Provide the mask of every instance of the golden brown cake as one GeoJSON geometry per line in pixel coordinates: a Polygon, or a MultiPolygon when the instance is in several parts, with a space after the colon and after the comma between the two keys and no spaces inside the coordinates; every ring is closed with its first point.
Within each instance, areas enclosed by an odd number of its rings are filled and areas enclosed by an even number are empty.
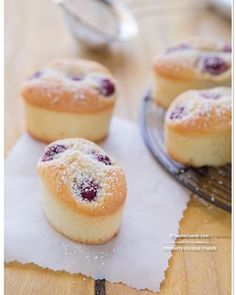
{"type": "Polygon", "coordinates": [[[113,77],[109,71],[101,65],[92,61],[76,59],[68,59],[64,60],[57,60],[52,62],[46,67],[33,74],[22,86],[22,94],[25,104],[26,122],[29,133],[35,138],[44,142],[51,142],[55,140],[71,137],[82,137],[94,141],[98,141],[106,137],[116,97],[116,85],[113,77]]]}
{"type": "Polygon", "coordinates": [[[153,67],[154,76],[153,89],[153,96],[158,105],[167,109],[171,102],[180,94],[185,91],[193,89],[204,89],[221,86],[230,86],[231,82],[231,46],[221,41],[204,37],[198,37],[170,47],[156,58],[153,67]]]}
{"type": "Polygon", "coordinates": [[[95,144],[85,139],[67,139],[54,142],[47,146],[44,154],[38,164],[38,171],[42,181],[43,192],[42,196],[44,212],[51,225],[58,231],[67,237],[75,241],[88,244],[99,244],[104,243],[116,235],[119,229],[123,209],[126,197],[126,181],[124,172],[118,164],[99,147],[95,144]]]}
{"type": "Polygon", "coordinates": [[[173,159],[185,165],[189,165],[199,167],[207,165],[212,166],[220,166],[231,162],[231,88],[221,87],[205,90],[196,90],[188,91],[180,95],[173,101],[169,108],[165,118],[165,144],[168,155],[173,159]]]}

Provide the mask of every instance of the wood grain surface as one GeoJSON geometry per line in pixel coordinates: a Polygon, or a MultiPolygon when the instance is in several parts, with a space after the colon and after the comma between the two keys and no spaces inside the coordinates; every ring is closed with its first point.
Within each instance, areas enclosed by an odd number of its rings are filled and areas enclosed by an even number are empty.
{"type": "MultiPolygon", "coordinates": [[[[137,122],[142,97],[151,81],[151,74],[150,70],[153,58],[161,50],[172,43],[194,35],[214,36],[230,41],[230,23],[205,7],[203,1],[187,0],[166,1],[160,0],[127,0],[131,7],[136,7],[140,28],[139,36],[129,44],[114,46],[110,52],[90,52],[82,50],[69,34],[63,20],[61,12],[50,0],[7,0],[5,4],[5,151],[6,155],[24,129],[24,119],[19,90],[21,82],[39,67],[43,66],[52,59],[64,57],[83,57],[92,59],[103,63],[113,72],[119,83],[120,89],[120,96],[116,106],[115,115],[132,121],[137,122]],[[152,5],[156,6],[148,10],[138,10],[137,7],[152,5]]],[[[231,215],[211,205],[207,205],[192,196],[180,225],[180,233],[197,234],[209,234],[208,238],[203,240],[216,247],[216,251],[174,251],[167,270],[165,280],[161,283],[160,295],[222,295],[231,294],[231,215]]],[[[63,272],[56,272],[46,269],[42,269],[35,265],[23,265],[15,262],[5,265],[5,295],[24,295],[33,294],[37,295],[72,294],[89,295],[94,293],[94,281],[81,275],[73,275],[63,272]]],[[[149,291],[138,291],[122,284],[113,284],[106,281],[106,294],[115,295],[155,294],[149,291]]],[[[178,239],[176,245],[185,242],[194,241],[178,239]]],[[[194,239],[195,242],[202,242],[202,239],[194,239]]]]}

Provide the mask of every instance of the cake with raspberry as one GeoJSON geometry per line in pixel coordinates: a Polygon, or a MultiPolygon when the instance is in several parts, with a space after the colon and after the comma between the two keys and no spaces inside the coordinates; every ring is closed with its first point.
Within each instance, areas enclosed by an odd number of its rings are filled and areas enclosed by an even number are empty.
{"type": "Polygon", "coordinates": [[[185,92],[176,98],[171,104],[166,114],[165,121],[165,144],[168,155],[173,159],[183,164],[198,167],[209,165],[210,166],[220,166],[231,162],[231,89],[224,86],[205,90],[193,90],[185,92]]]}
{"type": "Polygon", "coordinates": [[[38,166],[38,170],[42,183],[42,196],[44,212],[50,224],[58,231],[70,239],[81,243],[92,244],[98,244],[105,243],[117,234],[119,229],[123,210],[126,198],[126,180],[124,172],[117,162],[102,149],[95,144],[85,139],[67,139],[56,141],[47,146],[43,155],[39,161],[38,166]]]}
{"type": "Polygon", "coordinates": [[[107,68],[93,61],[77,59],[63,59],[54,61],[48,65],[35,73],[23,84],[21,92],[24,99],[27,129],[32,136],[37,139],[44,142],[51,142],[55,140],[73,137],[82,137],[94,141],[99,141],[107,136],[110,122],[117,94],[116,88],[116,83],[112,75],[107,68]]]}
{"type": "Polygon", "coordinates": [[[230,44],[214,39],[203,37],[194,38],[168,48],[161,54],[156,57],[153,67],[153,97],[157,104],[166,109],[167,109],[171,102],[180,94],[185,91],[193,89],[204,89],[222,86],[230,86],[231,82],[231,48],[230,44]]]}

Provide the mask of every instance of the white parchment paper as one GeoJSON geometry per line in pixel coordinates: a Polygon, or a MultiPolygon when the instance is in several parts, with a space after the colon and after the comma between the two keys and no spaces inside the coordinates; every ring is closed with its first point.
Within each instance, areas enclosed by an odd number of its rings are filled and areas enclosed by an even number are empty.
{"type": "Polygon", "coordinates": [[[113,119],[109,136],[105,142],[101,144],[108,153],[116,158],[126,172],[128,187],[128,195],[120,231],[117,237],[106,244],[97,246],[87,246],[72,242],[55,231],[47,222],[41,208],[39,179],[36,170],[36,164],[45,146],[24,134],[11,151],[6,161],[5,178],[5,262],[16,261],[23,263],[32,263],[55,270],[64,270],[71,273],[80,273],[98,279],[104,278],[112,282],[121,282],[138,289],[147,289],[158,291],[166,270],[171,253],[163,250],[163,246],[174,241],[170,235],[178,233],[179,223],[188,200],[188,193],[156,163],[143,143],[138,127],[123,120],[113,119]]]}

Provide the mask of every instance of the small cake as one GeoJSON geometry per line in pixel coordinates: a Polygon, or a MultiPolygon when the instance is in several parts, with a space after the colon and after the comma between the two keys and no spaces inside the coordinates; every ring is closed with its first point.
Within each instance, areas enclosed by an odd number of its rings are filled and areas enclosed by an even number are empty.
{"type": "Polygon", "coordinates": [[[231,82],[231,45],[213,39],[202,37],[198,37],[169,48],[163,53],[156,58],[153,68],[154,75],[153,90],[153,97],[157,104],[164,108],[168,108],[171,102],[180,94],[185,91],[193,89],[204,89],[222,86],[230,86],[231,82]]]}
{"type": "Polygon", "coordinates": [[[99,141],[106,137],[116,97],[116,85],[113,77],[107,68],[93,61],[74,59],[68,59],[66,60],[57,60],[52,62],[46,67],[34,73],[22,86],[22,94],[25,103],[26,123],[28,132],[35,138],[44,142],[51,142],[55,140],[73,137],[82,137],[94,141],[99,141]]]}
{"type": "Polygon", "coordinates": [[[75,241],[88,244],[98,244],[105,243],[117,234],[120,224],[126,197],[126,181],[124,172],[114,159],[109,156],[99,147],[95,144],[85,139],[66,139],[56,141],[47,146],[44,154],[38,164],[38,171],[42,181],[43,192],[42,196],[44,212],[49,222],[58,232],[75,241]]]}
{"type": "Polygon", "coordinates": [[[207,166],[219,166],[231,163],[231,92],[230,88],[222,87],[219,87],[206,90],[194,90],[185,92],[176,98],[172,103],[169,108],[165,118],[165,143],[167,152],[170,157],[180,163],[196,167],[207,166]]]}

